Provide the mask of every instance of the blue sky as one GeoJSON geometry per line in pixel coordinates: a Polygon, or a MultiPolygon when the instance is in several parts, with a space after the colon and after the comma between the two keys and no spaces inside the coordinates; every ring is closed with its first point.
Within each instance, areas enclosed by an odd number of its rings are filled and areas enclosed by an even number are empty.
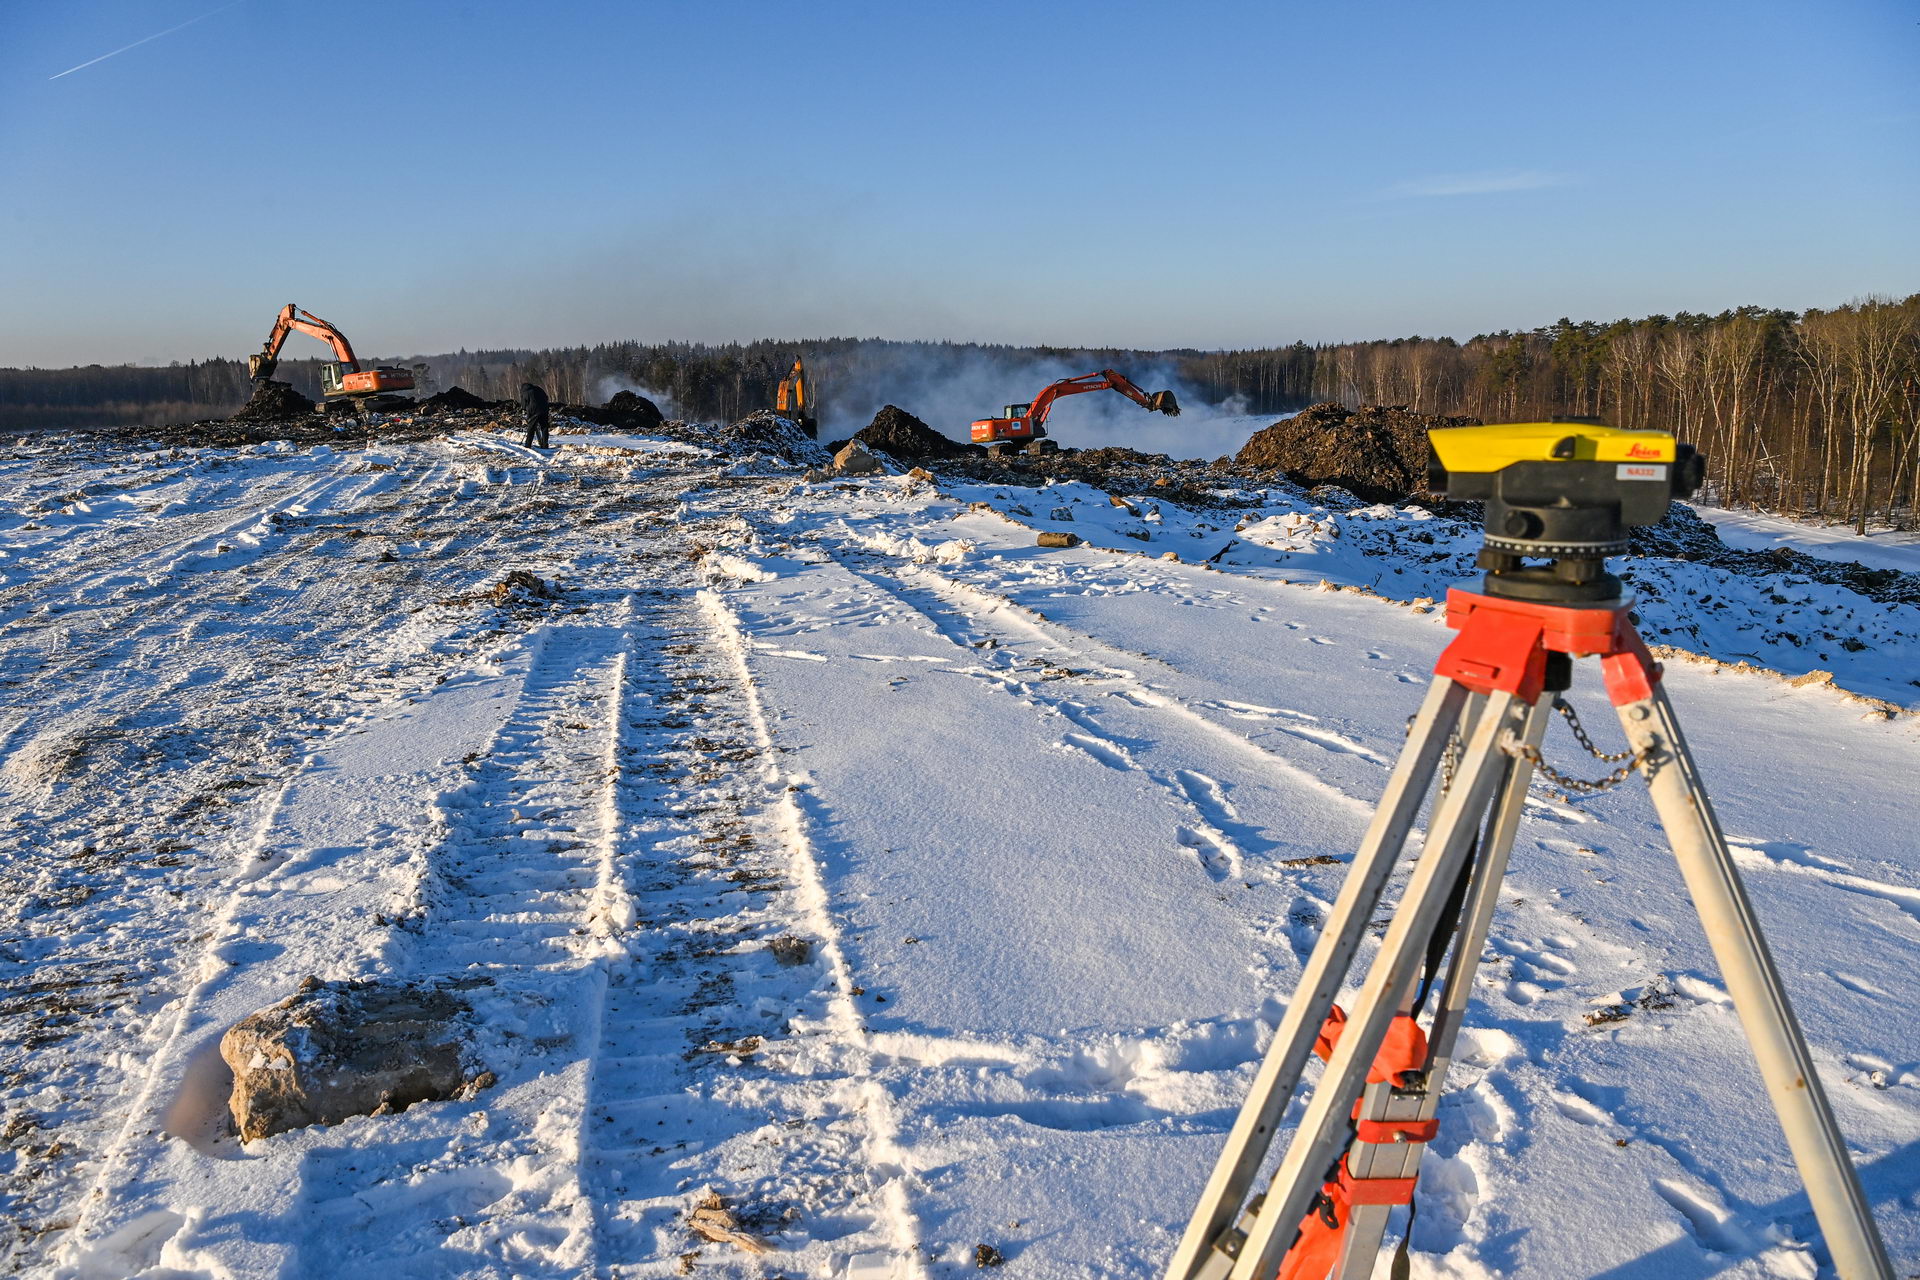
{"type": "Polygon", "coordinates": [[[0,18],[0,365],[180,360],[255,348],[280,304],[297,300],[379,354],[610,340],[858,335],[1059,344],[1216,347],[1491,329],[1750,303],[1802,308],[1920,287],[1920,7],[1911,3],[1666,3],[700,4],[242,0],[217,11],[210,0],[10,0],[0,18]],[[179,30],[61,73],[203,14],[179,30]]]}

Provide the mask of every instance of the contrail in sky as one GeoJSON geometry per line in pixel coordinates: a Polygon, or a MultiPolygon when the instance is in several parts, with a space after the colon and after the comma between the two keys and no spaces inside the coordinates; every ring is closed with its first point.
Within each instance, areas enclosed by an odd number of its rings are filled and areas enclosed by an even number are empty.
{"type": "Polygon", "coordinates": [[[171,27],[138,40],[49,77],[49,81],[61,78],[147,43],[178,31],[238,5],[245,0],[231,0],[231,2],[171,27]]]}

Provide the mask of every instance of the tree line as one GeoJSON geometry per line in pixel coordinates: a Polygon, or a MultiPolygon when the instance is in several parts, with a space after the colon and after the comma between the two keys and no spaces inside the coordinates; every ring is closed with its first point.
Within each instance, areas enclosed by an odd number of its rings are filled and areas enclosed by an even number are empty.
{"type": "MultiPolygon", "coordinates": [[[[1710,497],[1730,505],[1749,505],[1853,523],[1920,527],[1920,293],[1903,299],[1871,298],[1804,313],[1754,307],[1606,322],[1560,321],[1544,328],[1455,339],[1421,337],[1224,351],[1058,348],[840,338],[717,344],[621,342],[568,348],[467,351],[395,361],[426,366],[432,386],[460,386],[486,399],[512,399],[522,381],[539,382],[558,402],[597,403],[619,387],[641,387],[687,418],[730,421],[771,405],[775,386],[798,353],[822,388],[924,384],[990,362],[998,368],[1049,359],[1092,368],[1150,366],[1173,371],[1183,398],[1259,414],[1288,412],[1319,401],[1392,405],[1494,421],[1531,420],[1562,413],[1597,415],[1619,426],[1673,428],[1708,454],[1710,497]]],[[[222,417],[235,411],[251,392],[244,361],[216,359],[166,367],[94,366],[65,369],[0,369],[0,428],[116,425],[222,417]]],[[[278,375],[317,399],[319,359],[283,360],[278,375]]]]}
{"type": "Polygon", "coordinates": [[[1207,356],[1249,388],[1277,384],[1318,400],[1406,405],[1423,411],[1470,415],[1489,422],[1537,419],[1559,413],[1596,415],[1617,426],[1674,429],[1707,454],[1709,497],[1726,505],[1759,507],[1847,522],[1862,531],[1875,521],[1901,528],[1920,528],[1920,293],[1903,299],[1869,298],[1803,314],[1749,306],[1712,315],[1685,313],[1603,323],[1563,320],[1542,329],[1477,336],[1469,341],[1415,338],[1207,356]]]}

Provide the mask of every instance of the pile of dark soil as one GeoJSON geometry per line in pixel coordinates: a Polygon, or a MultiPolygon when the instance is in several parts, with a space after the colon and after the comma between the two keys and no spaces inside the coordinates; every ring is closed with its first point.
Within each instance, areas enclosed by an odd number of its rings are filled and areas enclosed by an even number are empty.
{"type": "Polygon", "coordinates": [[[487,411],[493,408],[492,404],[456,385],[420,402],[416,408],[417,413],[428,415],[452,412],[475,411],[487,411]]]}
{"type": "Polygon", "coordinates": [[[1477,425],[1479,419],[1414,413],[1401,406],[1366,406],[1356,411],[1335,403],[1322,403],[1256,433],[1234,458],[1240,466],[1277,469],[1293,482],[1308,486],[1334,484],[1369,502],[1394,502],[1424,490],[1428,430],[1477,425]]]}
{"type": "Polygon", "coordinates": [[[305,417],[315,412],[315,403],[297,391],[289,383],[271,380],[263,380],[257,384],[251,398],[233,417],[241,421],[263,421],[305,417]]]}
{"type": "Polygon", "coordinates": [[[936,431],[912,414],[889,403],[877,413],[871,423],[852,436],[869,450],[887,453],[898,460],[920,461],[963,457],[983,452],[974,446],[953,441],[936,431]]]}
{"type": "Polygon", "coordinates": [[[654,402],[631,391],[621,391],[612,396],[603,407],[606,413],[617,416],[621,421],[617,424],[626,429],[651,430],[660,426],[665,420],[663,413],[654,402]]]}
{"type": "Polygon", "coordinates": [[[663,414],[653,402],[632,392],[619,392],[602,407],[568,403],[554,403],[551,410],[556,417],[569,417],[595,426],[624,431],[655,431],[665,422],[663,414]]]}

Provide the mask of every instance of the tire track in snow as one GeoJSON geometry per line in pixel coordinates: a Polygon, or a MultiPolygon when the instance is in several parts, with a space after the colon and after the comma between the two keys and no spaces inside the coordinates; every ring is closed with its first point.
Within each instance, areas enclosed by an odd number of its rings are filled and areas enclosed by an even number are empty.
{"type": "Polygon", "coordinates": [[[916,1280],[926,1274],[923,1244],[893,1100],[875,1076],[876,1049],[855,1001],[856,986],[830,900],[814,834],[817,825],[809,810],[807,778],[786,772],[748,661],[753,645],[740,618],[718,595],[704,591],[699,599],[719,648],[726,654],[744,701],[745,720],[762,762],[757,783],[774,836],[784,845],[798,912],[794,923],[816,948],[832,986],[819,1030],[837,1045],[837,1070],[845,1075],[846,1104],[861,1117],[862,1157],[879,1205],[875,1227],[882,1239],[855,1244],[843,1263],[845,1276],[916,1280]]]}
{"type": "MultiPolygon", "coordinates": [[[[935,589],[917,587],[902,580],[908,572],[920,579],[920,571],[897,565],[899,576],[855,563],[852,555],[873,556],[872,552],[847,553],[822,541],[821,546],[842,567],[926,621],[934,630],[973,660],[992,683],[1044,713],[1060,716],[1076,728],[1061,735],[1064,743],[1114,768],[1139,772],[1164,794],[1171,806],[1186,813],[1175,837],[1204,872],[1217,882],[1245,880],[1252,860],[1243,845],[1255,841],[1274,849],[1284,842],[1241,818],[1218,779],[1184,766],[1166,769],[1146,766],[1100,722],[1096,709],[1057,689],[1066,682],[1049,677],[1057,669],[1046,659],[1021,660],[1019,640],[1004,643],[980,626],[979,618],[935,589]]],[[[1110,662],[1126,656],[1089,636],[1084,647],[1068,649],[1069,655],[1102,664],[1092,675],[1131,707],[1202,732],[1209,740],[1228,743],[1238,754],[1297,789],[1302,783],[1313,795],[1337,798],[1345,808],[1364,818],[1371,810],[1294,764],[1201,715],[1176,698],[1149,688],[1131,672],[1110,662]]],[[[1303,891],[1282,915],[1288,940],[1297,956],[1312,944],[1298,924],[1329,909],[1321,894],[1300,886],[1296,875],[1279,877],[1303,891]]],[[[1016,613],[1013,619],[1057,656],[1062,645],[1016,613]]],[[[925,575],[937,584],[956,585],[942,574],[925,575]]]]}
{"type": "Polygon", "coordinates": [[[0,982],[7,1080],[25,1068],[68,1100],[57,1108],[9,1089],[2,1098],[15,1159],[0,1199],[27,1232],[12,1261],[27,1264],[58,1240],[85,1179],[98,1174],[180,1009],[178,998],[207,968],[206,943],[220,934],[221,903],[206,887],[251,864],[250,840],[273,822],[275,806],[306,754],[403,715],[461,663],[486,660],[519,644],[525,608],[429,602],[499,572],[520,546],[541,539],[540,564],[580,556],[625,559],[600,541],[628,512],[679,497],[677,483],[607,489],[590,495],[588,534],[512,511],[523,503],[511,489],[462,496],[459,467],[430,457],[415,466],[403,452],[395,471],[345,477],[363,497],[349,507],[338,489],[333,504],[293,521],[249,575],[187,574],[170,594],[117,611],[135,625],[107,624],[73,635],[59,666],[40,670],[11,696],[37,705],[28,727],[45,732],[55,707],[95,708],[104,727],[126,719],[126,748],[82,763],[72,782],[24,800],[20,831],[34,854],[9,863],[5,955],[29,958],[25,982],[0,982]],[[328,558],[350,548],[325,520],[347,515],[349,532],[377,519],[385,538],[414,540],[406,561],[370,575],[328,558]],[[189,731],[191,753],[129,774],[126,752],[189,731]],[[268,584],[258,607],[234,607],[228,595],[256,591],[268,584]],[[93,669],[119,673],[118,683],[92,679],[93,669]],[[81,786],[82,775],[108,779],[111,787],[81,786]],[[413,480],[402,493],[389,486],[396,476],[413,480]]]}

